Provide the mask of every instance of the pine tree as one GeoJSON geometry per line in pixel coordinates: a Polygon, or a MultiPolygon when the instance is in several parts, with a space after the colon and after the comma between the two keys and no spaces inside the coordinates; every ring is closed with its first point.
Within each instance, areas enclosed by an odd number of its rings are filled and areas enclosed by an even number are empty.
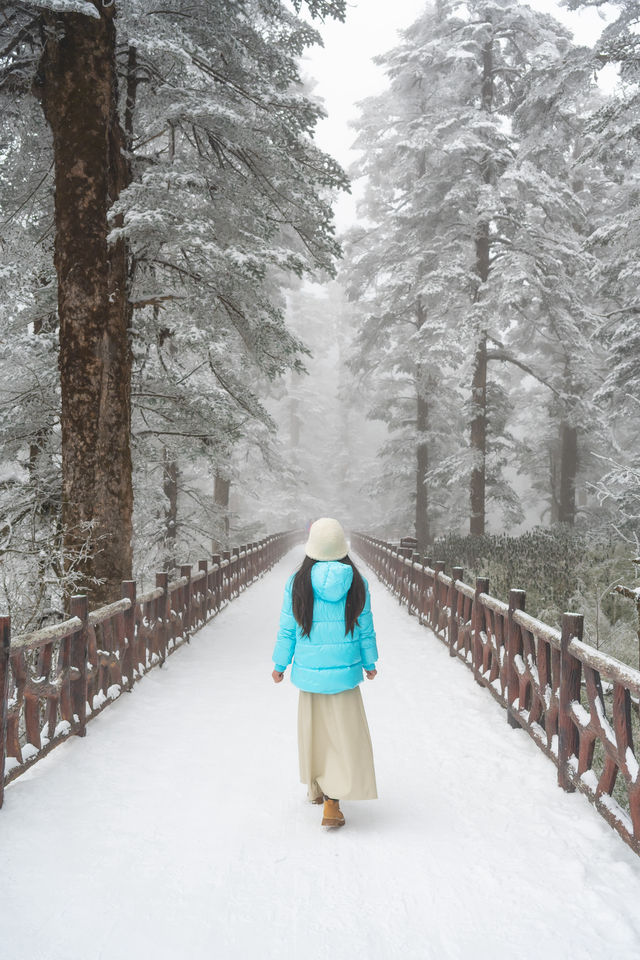
{"type": "MultiPolygon", "coordinates": [[[[5,6],[2,61],[3,96],[16,90],[26,99],[32,86],[38,91],[53,137],[62,403],[63,523],[68,557],[82,554],[86,585],[93,585],[93,602],[112,598],[131,569],[131,476],[129,442],[131,364],[136,361],[134,428],[139,431],[141,454],[149,455],[149,437],[156,437],[153,458],[174,476],[177,452],[163,444],[169,435],[195,439],[207,462],[238,435],[249,411],[265,420],[252,386],[260,377],[274,378],[299,361],[300,343],[287,332],[277,289],[284,273],[331,268],[337,252],[326,191],[347,182],[336,164],[315,148],[310,138],[320,111],[300,93],[296,58],[318,35],[283,4],[254,0],[233,4],[178,1],[163,9],[139,0],[103,6],[78,0],[27,0],[5,6]],[[187,362],[204,371],[197,400],[187,362]],[[161,355],[169,342],[184,349],[169,366],[161,355]],[[160,394],[163,365],[173,367],[174,384],[160,394]],[[95,547],[83,554],[88,531],[95,547]],[[81,314],[94,319],[81,327],[81,314]]],[[[306,7],[312,16],[344,16],[342,0],[312,0],[306,7]]],[[[155,470],[159,491],[168,471],[155,470]]],[[[136,469],[149,477],[147,462],[136,469]]]]}
{"type": "MultiPolygon", "coordinates": [[[[589,139],[584,151],[587,157],[599,163],[606,186],[589,241],[591,250],[597,261],[596,279],[600,317],[598,340],[606,352],[604,379],[596,399],[605,414],[610,443],[600,453],[600,477],[592,482],[601,504],[614,509],[616,530],[638,548],[637,528],[640,497],[637,418],[640,393],[640,337],[638,321],[638,264],[640,257],[640,235],[636,213],[640,202],[640,153],[638,149],[638,102],[640,57],[637,34],[637,5],[626,0],[615,7],[616,16],[606,26],[590,57],[590,68],[597,73],[605,66],[618,72],[618,84],[604,102],[593,106],[587,124],[589,139]]],[[[570,4],[573,9],[594,5],[577,1],[570,4]]]]}
{"type": "MultiPolygon", "coordinates": [[[[572,170],[571,154],[582,133],[577,101],[588,96],[590,83],[585,58],[573,51],[566,31],[551,18],[509,0],[499,3],[440,4],[430,9],[404,35],[403,45],[381,59],[390,77],[390,92],[364,106],[359,146],[367,151],[359,168],[371,183],[365,213],[374,226],[353,241],[352,272],[363,279],[358,294],[368,286],[371,298],[380,308],[387,297],[387,321],[379,311],[380,325],[391,323],[392,305],[402,305],[401,279],[412,293],[414,316],[422,305],[429,320],[428,356],[434,359],[436,395],[448,401],[450,434],[456,434],[460,404],[455,392],[467,376],[465,416],[469,425],[469,447],[450,448],[428,475],[435,484],[469,473],[471,509],[470,532],[477,535],[484,531],[487,497],[500,502],[509,521],[522,516],[512,488],[503,478],[504,468],[524,451],[508,427],[512,375],[487,372],[498,364],[537,378],[553,396],[564,398],[557,413],[565,439],[561,488],[565,520],[574,516],[576,421],[585,411],[576,401],[594,389],[590,371],[582,369],[594,328],[587,284],[578,293],[575,280],[594,265],[584,248],[591,204],[572,183],[582,172],[572,170]],[[535,359],[552,356],[552,373],[535,359]],[[560,345],[556,351],[544,347],[552,340],[560,345]]],[[[394,336],[389,356],[400,357],[411,341],[403,334],[394,336]]],[[[365,351],[374,367],[379,362],[370,350],[381,331],[375,331],[365,351]]],[[[409,347],[415,361],[425,355],[409,347]]]]}

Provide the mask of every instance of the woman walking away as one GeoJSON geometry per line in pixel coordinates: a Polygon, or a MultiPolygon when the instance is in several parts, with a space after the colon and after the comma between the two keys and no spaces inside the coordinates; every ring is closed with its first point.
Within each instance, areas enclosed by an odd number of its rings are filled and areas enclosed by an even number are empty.
{"type": "Polygon", "coordinates": [[[345,823],[339,801],[375,799],[377,795],[371,740],[359,686],[365,672],[368,679],[375,679],[378,655],[367,584],[349,557],[344,531],[336,519],[320,518],[311,525],[305,549],[306,555],[298,571],[287,582],[275,649],[273,679],[277,683],[282,681],[286,667],[293,661],[291,680],[300,690],[298,713],[298,738],[301,781],[307,785],[309,799],[314,803],[324,803],[322,825],[334,827],[345,823]]]}

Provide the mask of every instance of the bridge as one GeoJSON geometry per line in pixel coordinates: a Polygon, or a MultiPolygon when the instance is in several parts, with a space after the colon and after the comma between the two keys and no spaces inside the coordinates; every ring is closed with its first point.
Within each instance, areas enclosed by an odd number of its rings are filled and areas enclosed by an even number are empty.
{"type": "Polygon", "coordinates": [[[3,886],[0,911],[2,955],[44,960],[115,960],[119,958],[340,958],[443,960],[636,957],[640,940],[640,862],[635,851],[634,819],[601,787],[615,749],[618,775],[634,789],[632,741],[620,757],[623,709],[635,707],[635,671],[607,680],[615,665],[582,661],[584,693],[566,704],[560,668],[562,656],[575,689],[575,659],[584,655],[575,632],[555,635],[512,603],[502,606],[477,584],[473,587],[405,551],[366,537],[352,537],[370,584],[381,657],[379,676],[363,690],[372,734],[380,800],[343,805],[348,826],[334,833],[322,830],[318,808],[308,804],[297,777],[296,690],[288,683],[276,686],[270,680],[272,649],[285,580],[302,557],[292,533],[240,548],[170,582],[164,574],[154,590],[136,597],[134,585],[125,585],[123,600],[91,615],[77,598],[72,621],[9,642],[6,622],[2,680],[6,693],[5,790],[0,822],[3,886]],[[614,739],[600,769],[583,743],[597,740],[588,698],[600,727],[614,739]],[[572,704],[578,741],[555,734],[572,704]],[[603,715],[610,685],[615,702],[612,727],[603,715]],[[557,755],[570,752],[564,773],[557,755]]]}

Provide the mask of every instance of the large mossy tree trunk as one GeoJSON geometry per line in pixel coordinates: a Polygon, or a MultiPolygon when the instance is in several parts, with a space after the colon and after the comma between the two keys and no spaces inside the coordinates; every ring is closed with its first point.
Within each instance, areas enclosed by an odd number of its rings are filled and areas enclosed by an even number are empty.
{"type": "Polygon", "coordinates": [[[57,275],[60,334],[59,366],[61,381],[62,482],[62,515],[67,563],[78,567],[92,607],[119,598],[121,580],[132,578],[132,512],[133,502],[130,444],[130,405],[131,351],[129,337],[131,310],[128,295],[128,257],[124,241],[108,246],[108,209],[131,179],[117,107],[115,3],[105,6],[95,0],[98,19],[76,14],[46,14],[47,38],[37,82],[45,116],[52,132],[55,175],[55,266],[57,275]]]}

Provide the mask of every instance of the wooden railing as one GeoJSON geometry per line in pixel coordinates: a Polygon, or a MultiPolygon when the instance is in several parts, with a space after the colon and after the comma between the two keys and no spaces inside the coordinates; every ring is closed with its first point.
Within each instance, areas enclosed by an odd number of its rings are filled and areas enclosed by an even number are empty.
{"type": "Polygon", "coordinates": [[[299,531],[278,534],[213,557],[211,562],[201,559],[194,574],[190,565],[181,566],[179,578],[169,583],[168,573],[157,573],[155,589],[137,596],[135,580],[122,583],[122,599],[89,613],[85,595],[72,597],[69,620],[11,639],[10,618],[0,616],[0,807],[5,785],[71,735],[85,736],[86,723],[157,664],[162,665],[168,655],[190,640],[190,636],[281,558],[303,536],[299,531]]]}
{"type": "Polygon", "coordinates": [[[633,742],[633,726],[640,732],[637,709],[640,696],[640,672],[582,642],[583,617],[576,613],[564,613],[560,631],[525,613],[525,591],[511,589],[508,604],[489,595],[489,581],[478,577],[474,587],[463,582],[463,570],[455,566],[448,577],[444,572],[444,563],[418,557],[411,548],[404,548],[361,534],[351,534],[351,544],[407,609],[448,645],[450,656],[459,658],[473,671],[476,681],[487,688],[505,709],[509,725],[525,729],[548,757],[557,765],[558,784],[568,791],[578,788],[592,801],[598,811],[636,853],[640,854],[640,770],[633,742]]]}

